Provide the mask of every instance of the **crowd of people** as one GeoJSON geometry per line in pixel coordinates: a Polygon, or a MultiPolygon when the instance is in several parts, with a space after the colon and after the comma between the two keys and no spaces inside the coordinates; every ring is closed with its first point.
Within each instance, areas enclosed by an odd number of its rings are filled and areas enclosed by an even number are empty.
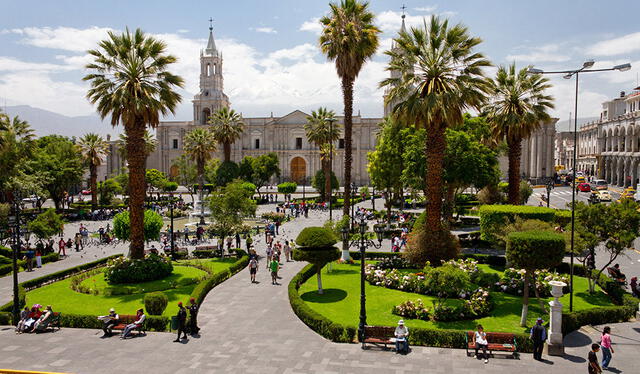
{"type": "Polygon", "coordinates": [[[27,305],[20,313],[20,319],[16,326],[15,330],[16,334],[40,332],[45,331],[53,320],[54,318],[54,313],[51,306],[49,304],[42,312],[42,305],[38,304],[34,304],[30,309],[27,305]]]}

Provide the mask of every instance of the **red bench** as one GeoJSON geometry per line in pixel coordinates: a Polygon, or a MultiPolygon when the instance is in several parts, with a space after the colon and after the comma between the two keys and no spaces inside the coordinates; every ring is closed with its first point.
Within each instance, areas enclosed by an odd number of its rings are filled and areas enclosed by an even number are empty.
{"type": "Polygon", "coordinates": [[[386,350],[388,344],[395,344],[395,341],[391,339],[395,338],[395,327],[377,326],[365,326],[364,333],[364,339],[362,347],[364,349],[366,349],[365,344],[372,344],[378,346],[383,345],[386,350]]]}
{"type": "MultiPolygon", "coordinates": [[[[486,339],[488,343],[487,348],[491,356],[493,351],[511,352],[514,358],[518,358],[517,346],[516,342],[515,335],[510,333],[506,333],[486,332],[486,339]]],[[[475,351],[474,337],[475,331],[468,331],[465,335],[466,347],[466,352],[467,356],[471,356],[469,350],[475,351]]]]}
{"type": "MultiPolygon", "coordinates": [[[[112,330],[124,330],[127,325],[132,323],[138,320],[137,315],[124,315],[120,314],[119,317],[118,324],[112,327],[108,330],[111,335],[112,330]]],[[[146,326],[145,328],[146,321],[132,331],[136,331],[140,334],[146,335],[146,326]]]]}

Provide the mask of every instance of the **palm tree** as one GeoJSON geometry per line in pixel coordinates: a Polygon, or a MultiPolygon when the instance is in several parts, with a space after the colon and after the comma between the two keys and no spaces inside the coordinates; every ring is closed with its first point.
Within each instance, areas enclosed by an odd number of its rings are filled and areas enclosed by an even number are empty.
{"type": "Polygon", "coordinates": [[[387,70],[400,72],[399,76],[385,79],[379,84],[390,88],[386,103],[397,103],[393,108],[393,115],[403,123],[413,123],[426,129],[425,154],[428,166],[425,179],[426,201],[426,216],[424,233],[436,238],[446,230],[441,222],[443,199],[443,162],[446,146],[445,129],[450,126],[455,126],[463,122],[463,114],[470,108],[479,108],[485,103],[489,85],[482,72],[483,67],[490,66],[490,62],[481,54],[474,51],[474,47],[481,43],[481,39],[470,36],[467,28],[460,24],[450,26],[448,20],[433,16],[428,24],[425,20],[422,28],[412,28],[408,31],[401,31],[395,40],[396,48],[384,53],[391,57],[387,70]]]}
{"type": "Polygon", "coordinates": [[[109,152],[108,144],[100,135],[93,133],[87,133],[78,141],[78,147],[86,163],[89,167],[90,175],[90,188],[92,196],[92,208],[96,210],[97,204],[97,167],[100,166],[109,152]]]}
{"type": "MultiPolygon", "coordinates": [[[[145,170],[146,168],[146,160],[148,156],[156,150],[157,146],[157,139],[152,136],[151,131],[145,130],[143,138],[144,138],[145,160],[145,170]]],[[[127,160],[127,148],[126,146],[127,142],[127,138],[126,134],[120,134],[118,142],[118,152],[121,160],[127,160]]]]}
{"type": "Polygon", "coordinates": [[[333,149],[333,143],[340,138],[340,129],[338,124],[333,124],[336,120],[334,111],[321,107],[316,111],[312,111],[311,116],[307,116],[307,123],[304,127],[308,141],[317,145],[320,149],[320,156],[322,168],[325,179],[325,185],[323,201],[327,201],[329,197],[328,195],[331,190],[331,163],[330,155],[333,149]]]}
{"type": "Polygon", "coordinates": [[[508,177],[509,185],[508,198],[510,204],[518,205],[522,202],[519,195],[521,142],[530,136],[540,127],[543,122],[550,120],[549,109],[554,108],[553,97],[545,94],[545,90],[551,87],[547,78],[540,75],[527,75],[528,66],[516,72],[515,62],[507,67],[500,66],[495,78],[492,82],[493,99],[486,109],[488,121],[492,128],[493,137],[498,141],[506,141],[508,149],[509,168],[508,177]]]}
{"type": "Polygon", "coordinates": [[[204,182],[205,162],[211,158],[211,152],[216,151],[216,140],[210,130],[199,127],[191,131],[185,136],[184,143],[184,151],[190,158],[196,162],[200,188],[199,194],[201,207],[200,224],[205,225],[204,214],[204,203],[203,198],[204,182]]]}
{"type": "Polygon", "coordinates": [[[324,26],[319,41],[321,50],[330,60],[334,60],[337,73],[341,80],[344,106],[344,133],[345,145],[344,168],[344,196],[343,215],[349,215],[351,190],[352,140],[353,84],[365,62],[373,56],[379,44],[378,35],[381,31],[373,25],[374,15],[368,8],[368,2],[360,2],[356,0],[341,0],[340,4],[330,3],[330,15],[322,17],[319,22],[324,26]]]}
{"type": "Polygon", "coordinates": [[[126,148],[129,173],[129,204],[131,228],[130,235],[130,254],[132,258],[142,258],[144,254],[144,240],[143,223],[145,192],[145,170],[146,150],[144,137],[146,129],[158,126],[161,116],[175,113],[175,109],[182,97],[174,90],[184,85],[182,78],[169,72],[168,68],[177,61],[176,57],[166,54],[166,43],[145,34],[139,29],[132,33],[128,29],[120,35],[109,31],[107,39],[99,42],[98,49],[88,51],[94,60],[85,67],[92,72],[82,79],[90,82],[91,86],[87,93],[88,100],[93,104],[97,104],[97,111],[103,119],[110,115],[112,127],[122,123],[126,137],[126,148]]]}
{"type": "Polygon", "coordinates": [[[244,123],[241,115],[234,110],[224,107],[213,113],[208,123],[212,125],[211,130],[217,142],[221,143],[223,145],[224,157],[224,162],[229,162],[231,154],[231,145],[240,138],[244,130],[244,123]]]}

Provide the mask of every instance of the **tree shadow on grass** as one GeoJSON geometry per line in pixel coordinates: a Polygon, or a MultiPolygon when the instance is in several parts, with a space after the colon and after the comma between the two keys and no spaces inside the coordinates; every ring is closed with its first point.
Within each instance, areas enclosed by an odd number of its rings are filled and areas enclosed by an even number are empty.
{"type": "Polygon", "coordinates": [[[323,289],[324,292],[321,296],[317,291],[310,291],[305,293],[301,295],[302,300],[307,302],[318,303],[333,303],[341,301],[347,297],[347,292],[341,289],[328,288],[330,289],[323,289]]]}
{"type": "Polygon", "coordinates": [[[337,275],[354,274],[358,274],[359,272],[359,267],[356,271],[356,269],[332,269],[330,272],[325,269],[325,272],[329,275],[337,275]]]}

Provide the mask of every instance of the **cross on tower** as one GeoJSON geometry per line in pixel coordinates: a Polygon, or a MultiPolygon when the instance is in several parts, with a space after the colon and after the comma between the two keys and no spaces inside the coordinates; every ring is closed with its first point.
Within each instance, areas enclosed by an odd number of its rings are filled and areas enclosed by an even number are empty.
{"type": "Polygon", "coordinates": [[[404,3],[401,8],[402,10],[402,15],[403,19],[405,15],[405,9],[407,8],[404,3]]]}
{"type": "Polygon", "coordinates": [[[209,23],[210,21],[210,28],[209,28],[212,32],[212,27],[213,29],[212,24],[213,20],[210,16],[209,23]]]}

